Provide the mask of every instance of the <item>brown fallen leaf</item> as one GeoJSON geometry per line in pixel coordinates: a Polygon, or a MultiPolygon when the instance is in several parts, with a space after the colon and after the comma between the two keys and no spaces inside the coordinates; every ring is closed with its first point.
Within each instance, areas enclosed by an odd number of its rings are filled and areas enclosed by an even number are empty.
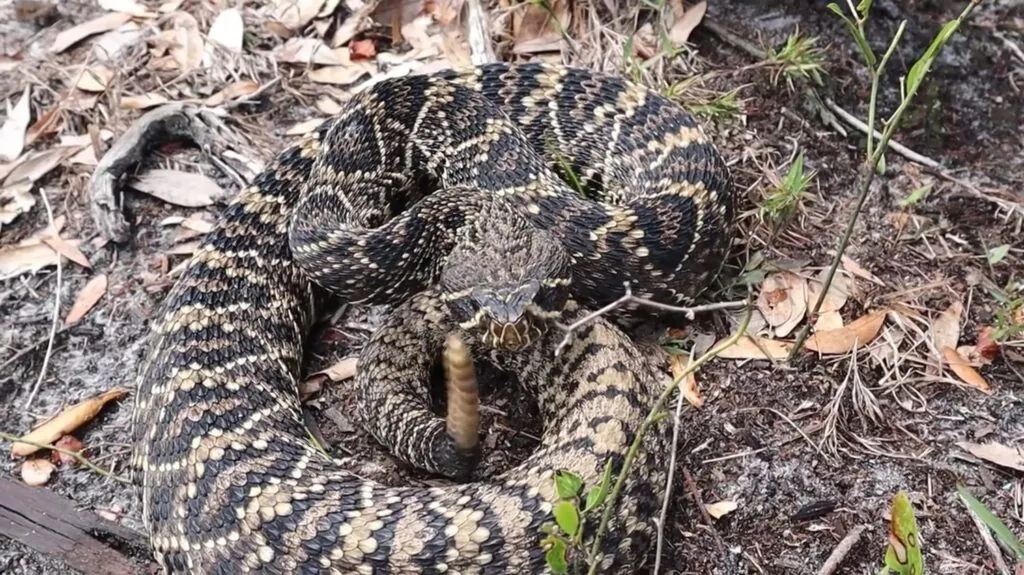
{"type": "Polygon", "coordinates": [[[47,483],[55,470],[55,466],[47,459],[38,458],[24,461],[21,468],[21,477],[25,484],[31,486],[41,486],[47,483]]]}
{"type": "Polygon", "coordinates": [[[786,337],[805,317],[807,310],[807,282],[803,277],[787,271],[766,275],[757,302],[758,309],[771,326],[775,327],[775,336],[780,337],[786,337]]]}
{"type": "Polygon", "coordinates": [[[61,106],[57,104],[51,107],[38,118],[27,130],[24,144],[29,145],[42,138],[58,133],[63,126],[63,119],[61,106]]]}
{"type": "Polygon", "coordinates": [[[342,110],[342,106],[336,101],[328,96],[321,96],[316,102],[316,106],[317,110],[324,114],[332,116],[337,114],[342,110]]]}
{"type": "Polygon", "coordinates": [[[206,106],[215,107],[229,101],[256,93],[259,89],[259,84],[251,80],[242,80],[233,83],[209,97],[204,103],[206,106]]]}
{"type": "Polygon", "coordinates": [[[269,15],[271,19],[292,32],[299,32],[316,17],[326,0],[277,0],[269,15]]]}
{"type": "Polygon", "coordinates": [[[26,182],[35,182],[39,180],[59,165],[69,156],[77,152],[81,148],[67,147],[54,147],[47,150],[31,154],[19,163],[7,176],[4,180],[4,185],[11,185],[26,182]]]}
{"type": "Polygon", "coordinates": [[[932,322],[931,331],[932,340],[936,350],[941,350],[945,347],[956,348],[960,338],[960,323],[963,311],[963,306],[959,301],[955,301],[945,310],[938,315],[932,322]]]}
{"type": "MultiPolygon", "coordinates": [[[[681,383],[681,390],[685,399],[693,406],[698,409],[702,407],[704,402],[700,394],[699,388],[696,381],[695,373],[691,372],[685,377],[681,383]]],[[[686,355],[676,354],[670,356],[670,369],[672,374],[673,380],[677,379],[686,371],[689,366],[689,357],[686,355]]]]}
{"type": "Polygon", "coordinates": [[[992,393],[990,386],[983,376],[975,369],[954,349],[948,346],[945,346],[940,349],[943,357],[954,373],[962,380],[969,385],[984,393],[991,395],[992,393]]]}
{"type": "Polygon", "coordinates": [[[992,442],[984,444],[969,442],[958,442],[957,445],[966,451],[977,457],[998,465],[1020,471],[1024,471],[1024,455],[1020,450],[998,443],[992,442]]]}
{"type": "Polygon", "coordinates": [[[755,336],[742,336],[732,345],[723,350],[717,357],[729,359],[782,359],[788,356],[793,347],[792,343],[755,336]]]}
{"type": "Polygon", "coordinates": [[[192,15],[185,12],[175,12],[172,18],[173,28],[164,31],[165,37],[170,40],[172,44],[169,50],[170,55],[180,71],[186,73],[202,65],[204,50],[204,43],[197,20],[192,15]]]}
{"type": "MultiPolygon", "coordinates": [[[[21,439],[40,444],[51,444],[63,435],[72,433],[78,428],[92,420],[108,402],[118,399],[127,394],[127,390],[117,388],[83,401],[68,408],[49,420],[38,426],[21,439]]],[[[15,442],[12,447],[12,456],[28,456],[41,448],[22,442],[15,442]]]]}
{"type": "Polygon", "coordinates": [[[841,314],[837,311],[828,311],[820,314],[814,324],[814,330],[817,332],[834,330],[842,328],[844,325],[841,314]]]}
{"type": "Polygon", "coordinates": [[[705,509],[712,518],[719,519],[725,515],[737,509],[739,505],[735,502],[730,500],[725,500],[705,505],[705,509]]]}
{"type": "Polygon", "coordinates": [[[984,326],[979,332],[976,347],[976,351],[983,362],[990,362],[998,357],[1000,350],[1000,344],[993,337],[993,328],[990,326],[984,326]]]}
{"type": "Polygon", "coordinates": [[[73,27],[58,34],[50,50],[56,53],[60,53],[82,40],[90,36],[114,30],[131,20],[132,16],[121,11],[107,14],[73,27]]]}
{"type": "Polygon", "coordinates": [[[377,53],[376,47],[373,41],[369,39],[353,40],[349,45],[351,60],[361,60],[372,59],[377,53]]]}
{"type": "Polygon", "coordinates": [[[40,243],[35,244],[14,246],[0,250],[0,279],[6,279],[28,273],[35,273],[47,267],[57,265],[60,255],[47,245],[40,243]]]}
{"type": "Polygon", "coordinates": [[[358,357],[347,357],[337,362],[326,369],[310,374],[310,377],[323,374],[327,376],[332,381],[336,382],[352,378],[357,374],[358,361],[358,357]]]}
{"type": "Polygon", "coordinates": [[[806,349],[824,354],[842,354],[850,352],[855,347],[862,348],[874,340],[884,322],[888,310],[879,310],[861,317],[847,325],[839,329],[817,332],[807,339],[804,345],[806,349]]]}
{"type": "Polygon", "coordinates": [[[3,225],[9,224],[21,214],[30,210],[36,204],[35,195],[31,193],[33,184],[29,182],[25,182],[0,189],[0,231],[3,225]]]}
{"type": "Polygon", "coordinates": [[[236,8],[230,8],[220,12],[211,25],[207,35],[210,42],[218,45],[231,52],[238,54],[242,53],[244,33],[244,26],[241,12],[236,8]]]}
{"type": "Polygon", "coordinates": [[[200,174],[167,169],[154,169],[143,174],[130,183],[130,187],[139,191],[153,196],[166,202],[183,207],[203,207],[208,206],[225,197],[225,192],[217,183],[207,176],[200,174]]]}
{"type": "Polygon", "coordinates": [[[877,284],[881,286],[885,285],[883,281],[863,267],[849,256],[843,255],[841,259],[841,262],[845,270],[854,275],[877,284]]]}
{"type": "Polygon", "coordinates": [[[79,293],[65,320],[65,326],[70,326],[76,323],[86,315],[105,294],[107,289],[108,281],[106,274],[101,274],[89,280],[79,293]]]}
{"type": "Polygon", "coordinates": [[[31,86],[25,86],[21,97],[12,108],[8,101],[6,112],[7,118],[0,130],[0,161],[12,162],[20,156],[26,143],[26,133],[31,121],[31,86]]]}
{"type": "Polygon", "coordinates": [[[87,68],[80,76],[76,86],[80,91],[96,93],[104,92],[114,76],[114,72],[105,66],[98,65],[87,68]]]}
{"type": "Polygon", "coordinates": [[[47,236],[42,238],[42,242],[67,259],[72,261],[85,268],[91,269],[91,261],[78,249],[79,241],[73,244],[62,238],[58,235],[47,236]]]}
{"type": "Polygon", "coordinates": [[[298,123],[288,128],[285,132],[285,134],[290,136],[299,135],[304,135],[312,132],[325,122],[327,118],[314,118],[309,120],[298,123]]]}
{"type": "Polygon", "coordinates": [[[140,110],[158,106],[167,103],[168,99],[161,95],[152,93],[135,96],[133,95],[121,96],[119,102],[121,108],[131,110],[140,110]]]}
{"type": "MultiPolygon", "coordinates": [[[[819,310],[819,314],[824,314],[829,312],[840,311],[853,294],[856,287],[855,280],[842,271],[838,269],[819,310]]],[[[821,294],[827,270],[822,270],[815,279],[809,281],[807,288],[807,303],[809,310],[813,308],[821,294]]]]}
{"type": "MultiPolygon", "coordinates": [[[[84,448],[84,444],[72,435],[64,435],[53,445],[60,449],[73,452],[81,452],[84,448]]],[[[51,463],[62,465],[73,465],[78,462],[74,457],[56,450],[51,451],[51,463]]]]}
{"type": "Polygon", "coordinates": [[[193,214],[183,220],[178,224],[185,228],[203,234],[209,233],[213,227],[213,223],[204,219],[198,214],[193,214]]]}
{"type": "Polygon", "coordinates": [[[684,44],[688,39],[693,30],[699,25],[703,18],[707,8],[706,1],[701,1],[684,9],[682,0],[674,0],[672,10],[676,17],[675,21],[668,33],[669,38],[674,45],[678,46],[684,44]]]}
{"type": "Polygon", "coordinates": [[[346,66],[329,66],[310,71],[308,75],[309,79],[315,82],[320,83],[338,85],[351,85],[367,75],[373,75],[374,71],[372,66],[366,62],[354,62],[350,65],[346,66]]]}
{"type": "Polygon", "coordinates": [[[570,3],[566,0],[552,0],[543,5],[530,3],[523,5],[512,13],[512,27],[513,51],[519,55],[547,52],[556,52],[560,50],[564,42],[561,31],[570,27],[571,21],[570,3]]]}

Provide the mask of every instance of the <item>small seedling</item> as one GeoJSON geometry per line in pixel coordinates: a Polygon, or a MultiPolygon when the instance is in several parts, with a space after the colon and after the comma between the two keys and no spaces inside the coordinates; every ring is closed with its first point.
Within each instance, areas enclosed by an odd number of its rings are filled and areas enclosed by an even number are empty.
{"type": "Polygon", "coordinates": [[[888,537],[889,544],[884,559],[885,565],[879,575],[886,575],[890,573],[901,575],[924,575],[924,565],[920,539],[917,524],[912,505],[904,491],[899,491],[894,498],[891,507],[891,516],[888,537]]]}
{"type": "Polygon", "coordinates": [[[900,207],[907,208],[915,205],[919,203],[931,192],[933,185],[931,184],[926,184],[915,189],[905,198],[899,201],[900,207]]]}
{"type": "Polygon", "coordinates": [[[804,173],[804,157],[801,151],[792,162],[786,175],[765,199],[760,211],[761,217],[773,226],[773,237],[790,220],[800,206],[806,194],[807,188],[816,172],[804,173]]]}
{"type": "Polygon", "coordinates": [[[1005,548],[1013,554],[1018,562],[1024,561],[1024,543],[994,514],[982,503],[977,499],[962,485],[958,485],[957,490],[961,499],[971,512],[977,516],[995,535],[1005,548]]]}
{"type": "Polygon", "coordinates": [[[545,556],[549,568],[556,574],[568,573],[571,566],[579,566],[576,557],[583,558],[586,554],[583,546],[586,520],[603,505],[610,491],[612,475],[612,461],[608,459],[600,483],[589,488],[581,501],[584,485],[583,480],[576,474],[566,471],[557,471],[554,477],[555,489],[559,499],[552,508],[555,526],[546,526],[545,531],[547,535],[540,544],[546,549],[545,556]]]}
{"type": "Polygon", "coordinates": [[[798,30],[788,37],[786,43],[779,49],[770,48],[767,52],[767,61],[771,64],[777,66],[778,70],[772,77],[773,85],[778,83],[779,77],[785,75],[789,89],[793,89],[793,78],[802,78],[809,79],[818,85],[822,84],[821,74],[825,56],[824,50],[817,47],[818,37],[802,37],[798,30]]]}

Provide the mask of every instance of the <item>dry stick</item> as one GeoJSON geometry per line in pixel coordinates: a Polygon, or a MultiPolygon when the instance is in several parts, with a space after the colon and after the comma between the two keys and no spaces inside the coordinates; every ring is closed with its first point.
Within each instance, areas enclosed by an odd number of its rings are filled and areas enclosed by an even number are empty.
{"type": "MultiPolygon", "coordinates": [[[[62,286],[62,261],[63,255],[57,252],[57,273],[51,329],[48,338],[47,348],[39,375],[23,407],[26,411],[32,402],[40,387],[45,376],[52,353],[55,338],[59,321],[60,309],[60,294],[62,286]]],[[[40,195],[44,204],[50,228],[59,236],[54,223],[53,213],[44,188],[40,188],[40,195]]]]}
{"type": "MultiPolygon", "coordinates": [[[[889,144],[890,140],[904,113],[919,89],[920,81],[907,91],[899,106],[885,124],[885,128],[876,148],[872,151],[860,170],[861,187],[853,213],[841,238],[840,243],[813,309],[807,317],[814,317],[819,313],[851,237],[852,233],[870,189],[877,166],[889,144]]],[[[891,43],[879,63],[877,68],[872,70],[872,98],[868,105],[872,120],[868,123],[873,124],[874,113],[877,103],[876,97],[878,84],[886,64],[894,52],[905,26],[905,21],[897,30],[891,43]]],[[[811,325],[808,321],[801,330],[787,359],[791,362],[800,351],[810,332],[811,325]]],[[[972,0],[964,9],[957,19],[962,22],[982,0],[972,0]]],[[[869,136],[869,150],[874,138],[869,136]]]]}
{"type": "Polygon", "coordinates": [[[100,474],[108,477],[122,483],[133,485],[132,481],[126,478],[120,476],[111,471],[101,467],[93,463],[83,456],[80,451],[74,451],[61,448],[51,444],[37,442],[14,436],[4,432],[0,432],[0,440],[7,441],[12,443],[24,443],[42,449],[52,450],[71,457],[81,464],[100,474]]]}
{"type": "Polygon", "coordinates": [[[707,510],[695,481],[689,471],[684,469],[683,474],[687,486],[690,491],[695,503],[709,529],[714,536],[716,546],[720,554],[725,554],[725,549],[720,536],[714,526],[714,521],[707,510]]]}
{"type": "Polygon", "coordinates": [[[831,575],[835,572],[852,549],[860,539],[863,533],[870,526],[861,524],[855,527],[843,538],[830,555],[823,566],[822,566],[816,575],[831,575]]]}
{"type": "Polygon", "coordinates": [[[752,314],[752,309],[748,302],[744,302],[748,309],[739,328],[727,339],[702,355],[668,385],[658,397],[638,431],[628,451],[615,484],[604,504],[604,509],[587,558],[589,565],[588,575],[596,575],[600,558],[600,546],[609,525],[615,504],[621,492],[632,465],[638,453],[642,442],[648,430],[656,421],[672,393],[676,390],[681,381],[696,371],[706,363],[734,344],[746,333],[752,314]]]}
{"type": "MultiPolygon", "coordinates": [[[[940,165],[938,161],[923,155],[895,141],[889,142],[889,148],[910,160],[934,169],[938,169],[940,165]]],[[[826,97],[825,103],[828,108],[849,124],[866,135],[870,132],[868,125],[849,112],[842,108],[831,99],[826,97]]],[[[878,139],[882,139],[882,133],[877,130],[873,130],[874,138],[878,139]]]]}
{"type": "MultiPolygon", "coordinates": [[[[684,397],[684,393],[680,393],[677,401],[673,423],[673,435],[669,468],[665,484],[665,493],[663,499],[662,507],[657,524],[656,553],[653,574],[657,575],[660,568],[664,535],[664,525],[666,520],[677,460],[678,439],[681,420],[681,411],[684,397]]],[[[693,361],[694,348],[690,349],[689,362],[693,361]]]]}
{"type": "Polygon", "coordinates": [[[475,66],[497,61],[497,59],[490,41],[487,24],[488,18],[485,10],[480,0],[467,0],[467,19],[466,23],[471,62],[475,66]]]}

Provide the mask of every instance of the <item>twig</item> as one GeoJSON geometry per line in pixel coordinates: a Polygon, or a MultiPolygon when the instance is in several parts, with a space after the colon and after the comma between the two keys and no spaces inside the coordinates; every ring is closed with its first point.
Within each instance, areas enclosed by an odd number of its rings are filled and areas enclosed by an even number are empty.
{"type": "Polygon", "coordinates": [[[697,485],[689,471],[685,469],[683,471],[685,481],[696,506],[699,510],[705,522],[714,536],[716,546],[720,554],[725,554],[724,546],[718,533],[714,526],[714,521],[708,512],[701,496],[697,485]]]}
{"type": "Polygon", "coordinates": [[[81,451],[74,451],[61,448],[51,444],[37,442],[14,436],[4,432],[0,432],[0,440],[7,441],[13,443],[24,443],[42,449],[52,450],[71,457],[81,464],[100,474],[108,477],[122,483],[133,485],[132,481],[128,479],[118,475],[111,471],[94,464],[82,455],[81,451]]]}
{"type": "MultiPolygon", "coordinates": [[[[888,144],[890,148],[904,157],[910,160],[937,170],[941,164],[939,162],[912,150],[898,142],[892,141],[888,144]]],[[[869,128],[864,122],[838,105],[831,98],[825,98],[825,104],[829,109],[853,127],[857,129],[866,135],[869,133],[869,128]]],[[[882,134],[877,129],[873,132],[876,139],[882,139],[882,134]]]]}
{"type": "Polygon", "coordinates": [[[624,282],[625,294],[616,300],[595,311],[590,313],[568,325],[557,326],[567,332],[555,351],[555,357],[559,356],[566,346],[570,343],[573,333],[584,325],[605,314],[629,303],[634,303],[639,305],[661,310],[684,313],[688,320],[693,320],[696,313],[700,313],[722,309],[740,308],[747,305],[747,301],[720,302],[690,307],[683,307],[666,304],[639,297],[633,295],[629,282],[624,282]]]}
{"type": "MultiPolygon", "coordinates": [[[[60,316],[60,297],[62,286],[62,255],[57,252],[56,264],[57,270],[56,283],[51,328],[48,338],[47,347],[40,373],[23,407],[27,411],[44,380],[52,353],[60,316]]],[[[44,188],[40,188],[40,196],[43,202],[47,216],[48,224],[55,234],[59,235],[54,224],[53,214],[44,188]]]]}
{"type": "MultiPolygon", "coordinates": [[[[14,355],[0,364],[0,374],[5,373],[6,368],[13,364],[29,353],[33,351],[42,344],[47,342],[51,339],[48,337],[45,338],[41,338],[15,353],[14,355]]],[[[55,335],[59,335],[68,329],[68,326],[61,326],[55,335]]]]}
{"type": "Polygon", "coordinates": [[[683,380],[737,341],[745,334],[752,315],[752,309],[747,302],[743,302],[748,308],[740,327],[727,339],[703,354],[672,381],[658,397],[638,431],[628,451],[615,484],[605,502],[601,520],[595,533],[593,542],[587,556],[589,566],[588,575],[596,575],[598,569],[601,544],[610,522],[613,510],[627,478],[632,465],[649,428],[659,420],[659,415],[671,395],[683,380]]]}
{"type": "Polygon", "coordinates": [[[980,535],[994,562],[999,571],[1003,575],[1012,575],[1013,573],[1004,560],[1001,549],[993,537],[989,528],[979,516],[967,504],[967,508],[972,519],[978,530],[980,535]]]}
{"type": "Polygon", "coordinates": [[[487,24],[489,20],[480,0],[468,0],[466,8],[467,14],[467,35],[470,51],[471,63],[476,66],[497,61],[491,42],[487,24]]]}
{"type": "Polygon", "coordinates": [[[870,526],[861,524],[855,527],[843,538],[830,555],[822,567],[818,571],[817,575],[831,575],[835,572],[852,549],[859,541],[863,533],[870,526]]]}
{"type": "MultiPolygon", "coordinates": [[[[664,525],[666,520],[677,461],[678,440],[684,394],[680,392],[677,402],[673,422],[673,437],[671,445],[671,452],[667,477],[665,483],[665,492],[661,511],[657,524],[656,553],[653,574],[657,575],[660,568],[664,535],[664,525]]],[[[690,349],[689,363],[693,361],[694,348],[690,349]]]]}
{"type": "Polygon", "coordinates": [[[1007,48],[1019,59],[1021,63],[1024,63],[1024,50],[1014,42],[1008,38],[1003,34],[999,32],[993,32],[994,36],[1002,41],[1007,48]]]}

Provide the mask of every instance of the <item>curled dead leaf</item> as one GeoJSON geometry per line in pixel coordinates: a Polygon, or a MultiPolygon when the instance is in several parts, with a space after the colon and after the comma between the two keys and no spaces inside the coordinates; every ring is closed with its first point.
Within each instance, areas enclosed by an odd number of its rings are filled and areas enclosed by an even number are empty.
{"type": "Polygon", "coordinates": [[[673,44],[677,46],[685,43],[694,29],[699,25],[703,18],[707,8],[706,1],[700,1],[688,8],[684,9],[682,0],[673,0],[672,11],[676,19],[669,31],[669,38],[673,44]]]}
{"type": "Polygon", "coordinates": [[[963,306],[959,301],[955,301],[945,310],[938,315],[932,323],[931,331],[932,339],[936,350],[941,350],[945,347],[956,348],[960,338],[960,323],[963,310],[963,306]]]}
{"type": "MultiPolygon", "coordinates": [[[[693,406],[698,409],[702,407],[704,403],[699,390],[696,380],[695,373],[691,372],[685,377],[681,383],[681,388],[684,398],[693,406]]],[[[679,378],[686,371],[689,366],[689,356],[676,354],[670,356],[670,369],[674,380],[679,378]]]]}
{"type": "Polygon", "coordinates": [[[824,354],[842,354],[850,352],[854,347],[863,348],[874,340],[884,322],[888,309],[870,313],[855,320],[848,325],[838,329],[818,332],[809,337],[803,346],[807,349],[824,354]]]}
{"type": "Polygon", "coordinates": [[[121,12],[109,13],[66,30],[57,35],[50,51],[60,53],[82,40],[90,36],[110,31],[120,27],[131,20],[132,15],[121,12]]]}
{"type": "Polygon", "coordinates": [[[968,361],[964,358],[954,349],[948,346],[944,346],[941,350],[943,357],[952,370],[962,381],[984,393],[991,395],[992,391],[987,381],[979,372],[970,365],[968,361]]]}
{"type": "Polygon", "coordinates": [[[54,464],[47,459],[41,458],[26,460],[21,467],[21,477],[25,484],[31,486],[41,486],[47,483],[55,470],[54,464]]]}
{"type": "MultiPolygon", "coordinates": [[[[127,394],[127,390],[117,388],[83,401],[64,410],[59,414],[33,429],[30,433],[22,437],[23,440],[45,445],[51,444],[65,434],[69,434],[93,419],[108,402],[118,399],[127,394]]],[[[27,456],[39,450],[37,446],[21,442],[15,442],[12,447],[12,456],[27,456]]]]}
{"type": "Polygon", "coordinates": [[[738,504],[736,502],[729,500],[724,500],[705,505],[705,509],[710,516],[715,519],[719,519],[729,513],[730,513],[738,508],[738,504]]]}
{"type": "Polygon", "coordinates": [[[114,72],[105,66],[99,65],[87,68],[81,75],[76,84],[76,88],[85,92],[91,92],[95,93],[104,92],[109,85],[114,76],[114,72]]]}
{"type": "Polygon", "coordinates": [[[101,274],[89,280],[79,293],[65,320],[65,326],[70,326],[77,322],[88,313],[103,296],[106,293],[108,281],[106,274],[101,274]]]}
{"type": "Polygon", "coordinates": [[[792,343],[764,338],[757,336],[742,336],[734,344],[724,349],[717,357],[729,359],[752,359],[756,360],[769,359],[782,359],[788,356],[793,347],[792,343]]]}
{"type": "Polygon", "coordinates": [[[769,275],[765,278],[757,302],[758,309],[771,326],[775,327],[775,334],[779,337],[786,337],[804,318],[807,311],[807,281],[800,276],[791,272],[785,271],[769,275]]]}

